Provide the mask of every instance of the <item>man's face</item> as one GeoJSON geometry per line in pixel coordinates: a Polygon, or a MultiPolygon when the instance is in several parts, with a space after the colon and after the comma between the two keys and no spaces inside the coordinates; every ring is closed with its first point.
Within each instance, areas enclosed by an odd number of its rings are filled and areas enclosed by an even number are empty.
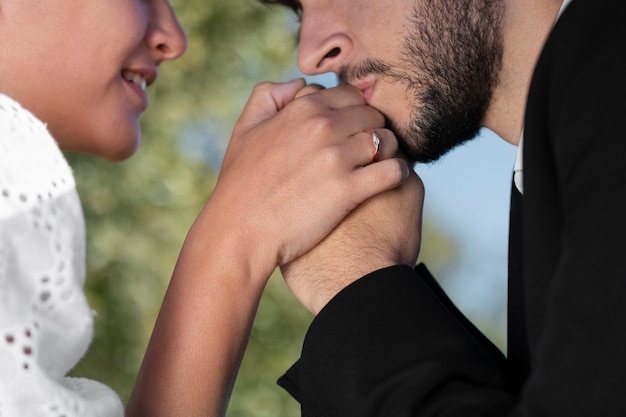
{"type": "Polygon", "coordinates": [[[304,74],[314,74],[332,71],[337,74],[341,83],[350,84],[362,90],[369,104],[378,109],[387,117],[389,128],[395,132],[405,153],[413,160],[424,162],[435,160],[457,145],[475,136],[487,111],[501,65],[502,53],[501,21],[504,8],[500,0],[302,0],[301,5],[301,26],[298,64],[304,74]]]}

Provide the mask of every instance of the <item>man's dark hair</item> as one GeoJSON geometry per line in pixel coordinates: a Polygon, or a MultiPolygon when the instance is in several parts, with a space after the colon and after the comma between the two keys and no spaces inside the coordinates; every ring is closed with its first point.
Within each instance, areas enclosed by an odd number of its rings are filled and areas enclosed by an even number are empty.
{"type": "Polygon", "coordinates": [[[301,4],[299,0],[259,0],[263,3],[268,4],[278,4],[282,5],[291,9],[295,12],[298,17],[301,17],[302,12],[302,8],[301,4]]]}

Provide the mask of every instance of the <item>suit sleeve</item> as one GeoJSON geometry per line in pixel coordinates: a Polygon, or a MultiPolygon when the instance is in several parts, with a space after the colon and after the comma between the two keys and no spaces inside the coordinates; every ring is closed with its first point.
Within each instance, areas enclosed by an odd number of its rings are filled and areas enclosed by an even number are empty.
{"type": "Polygon", "coordinates": [[[377,271],[352,284],[335,297],[316,317],[306,337],[300,361],[278,382],[301,403],[303,417],[322,416],[449,416],[499,415],[510,409],[512,397],[506,389],[503,375],[504,359],[500,352],[456,310],[422,264],[415,270],[405,266],[396,266],[377,271]]]}

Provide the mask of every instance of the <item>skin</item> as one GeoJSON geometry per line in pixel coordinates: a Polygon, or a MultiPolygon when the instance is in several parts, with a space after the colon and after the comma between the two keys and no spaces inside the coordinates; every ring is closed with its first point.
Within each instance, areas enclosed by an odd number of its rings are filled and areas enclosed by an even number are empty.
{"type": "Polygon", "coordinates": [[[182,56],[186,48],[186,39],[167,0],[112,0],[104,2],[88,2],[53,0],[42,2],[34,0],[0,0],[0,92],[11,96],[46,123],[62,149],[93,154],[107,159],[118,160],[130,157],[138,147],[141,135],[139,120],[147,105],[146,94],[121,77],[124,70],[142,74],[148,85],[156,80],[158,67],[161,62],[182,56]]]}
{"type": "MultiPolygon", "coordinates": [[[[263,83],[256,87],[235,128],[214,193],[189,232],[171,282],[127,411],[130,416],[224,416],[262,291],[272,270],[281,265],[290,289],[309,310],[317,313],[335,294],[363,274],[382,266],[414,262],[419,250],[423,187],[415,175],[403,182],[410,175],[405,160],[391,157],[399,150],[395,133],[386,128],[388,118],[408,127],[416,95],[392,80],[373,77],[374,82],[298,94],[305,84],[300,80],[285,84],[263,83]],[[373,148],[370,127],[382,138],[382,161],[373,163],[373,148]]],[[[337,71],[343,66],[372,57],[393,63],[401,51],[406,12],[413,10],[414,1],[368,0],[313,0],[304,2],[298,62],[302,71],[309,74],[337,71]]],[[[560,3],[541,0],[505,0],[505,12],[502,18],[503,61],[482,123],[514,143],[520,135],[523,99],[534,63],[560,3]]]]}
{"type": "MultiPolygon", "coordinates": [[[[343,76],[344,72],[362,73],[356,70],[368,61],[392,65],[388,70],[393,74],[407,71],[398,65],[411,62],[406,52],[421,51],[425,56],[422,60],[432,62],[436,55],[442,55],[442,51],[432,50],[419,40],[429,33],[437,40],[437,45],[445,44],[449,47],[477,47],[466,42],[456,46],[442,40],[441,25],[424,23],[423,10],[428,10],[431,18],[449,19],[459,12],[444,1],[409,0],[372,2],[368,0],[355,0],[348,2],[304,0],[261,0],[266,3],[278,3],[290,8],[299,16],[301,27],[299,35],[298,64],[303,73],[311,75],[327,72],[336,72],[343,81],[353,85],[365,92],[369,104],[377,108],[398,126],[408,126],[413,110],[424,105],[415,102],[416,96],[403,90],[397,79],[386,79],[380,74],[373,74],[366,82],[343,76]],[[446,12],[438,15],[437,10],[446,12]]],[[[500,64],[492,66],[490,72],[498,72],[491,75],[496,81],[488,104],[480,124],[491,129],[508,142],[518,144],[520,134],[526,94],[531,75],[539,53],[562,2],[561,0],[538,1],[503,0],[498,2],[484,0],[468,6],[474,15],[480,14],[483,21],[492,25],[499,21],[500,28],[492,34],[502,37],[500,41],[493,39],[502,46],[500,64]],[[483,11],[479,11],[478,4],[486,4],[492,15],[486,22],[483,11]],[[498,12],[498,7],[489,3],[501,3],[503,10],[498,12]],[[493,13],[501,13],[498,19],[493,13]]],[[[472,24],[463,24],[452,32],[457,39],[478,40],[469,36],[459,36],[464,32],[463,27],[472,28],[472,24]]],[[[421,65],[417,66],[409,71],[419,71],[421,65]]]]}
{"type": "MultiPolygon", "coordinates": [[[[429,33],[432,39],[449,39],[449,28],[456,34],[465,26],[462,13],[451,12],[445,0],[389,2],[371,2],[364,0],[349,2],[324,2],[305,0],[301,2],[287,2],[301,14],[301,25],[298,61],[302,72],[311,75],[331,71],[336,73],[342,81],[352,84],[363,91],[368,104],[382,111],[402,146],[414,158],[429,160],[468,139],[462,132],[455,132],[439,146],[437,139],[420,133],[425,123],[418,121],[424,108],[454,102],[459,96],[458,88],[453,85],[459,79],[470,78],[474,70],[469,60],[466,69],[450,55],[448,65],[455,65],[455,76],[436,78],[431,82],[418,82],[422,77],[429,76],[428,68],[436,68],[442,59],[441,49],[423,44],[424,34],[429,33]],[[429,102],[427,91],[438,84],[439,94],[447,97],[429,102]],[[374,22],[385,21],[384,27],[357,24],[378,15],[374,22]],[[418,14],[425,9],[425,16],[435,20],[427,22],[418,14]],[[388,77],[401,72],[412,74],[407,77],[388,77]],[[412,50],[420,59],[410,59],[407,55],[412,50]],[[420,157],[421,148],[434,150],[420,157]],[[363,67],[363,62],[373,63],[363,67]]],[[[502,2],[504,9],[487,8],[493,15],[484,22],[499,22],[499,29],[491,32],[495,43],[484,52],[485,43],[475,46],[475,55],[480,56],[491,51],[496,55],[485,79],[498,80],[487,89],[491,94],[471,114],[484,105],[483,110],[472,117],[477,125],[492,129],[507,141],[517,144],[521,133],[525,95],[536,60],[561,4],[560,0],[548,2],[507,0],[502,2]]],[[[385,246],[390,241],[403,241],[402,237],[389,235],[395,232],[401,235],[415,233],[411,216],[421,217],[421,210],[415,210],[414,195],[407,193],[407,199],[399,198],[389,210],[395,215],[385,217],[388,221],[382,222],[376,210],[355,211],[351,216],[351,225],[338,228],[319,246],[294,263],[283,268],[285,278],[295,296],[311,311],[316,313],[343,288],[373,269],[359,266],[359,273],[346,274],[343,265],[363,265],[358,257],[370,259],[369,252],[380,253],[377,265],[388,266],[400,263],[398,252],[389,254],[385,246]],[[344,247],[352,248],[347,252],[341,252],[344,247]],[[400,224],[412,226],[401,229],[400,224]]],[[[481,86],[470,86],[460,102],[447,106],[436,124],[452,126],[462,120],[467,94],[483,94],[487,91],[481,86]]],[[[472,37],[456,36],[445,44],[447,50],[462,51],[473,45],[464,42],[472,37]]],[[[412,242],[415,251],[419,251],[419,239],[410,240],[405,237],[403,242],[412,242]]],[[[473,2],[473,9],[490,0],[473,2]]],[[[433,119],[432,113],[425,119],[433,119]]]]}
{"type": "Polygon", "coordinates": [[[301,304],[314,314],[318,313],[338,292],[353,282],[373,271],[389,266],[402,264],[415,265],[418,257],[421,243],[422,212],[424,197],[424,187],[418,176],[413,173],[409,180],[396,189],[388,191],[366,201],[348,215],[336,229],[313,249],[295,260],[281,267],[281,272],[288,286],[301,304]]]}
{"type": "MultiPolygon", "coordinates": [[[[127,412],[130,416],[216,416],[224,414],[263,289],[275,268],[289,262],[305,253],[318,243],[356,206],[372,196],[396,187],[408,176],[408,166],[400,159],[387,159],[370,165],[374,152],[371,135],[363,132],[369,128],[380,128],[385,123],[382,115],[367,105],[358,90],[348,86],[294,99],[297,93],[304,85],[303,79],[284,84],[263,83],[256,87],[235,128],[225,157],[215,190],[188,234],[157,321],[127,412]],[[295,126],[284,134],[276,135],[284,126],[295,126]]],[[[391,140],[386,143],[385,155],[394,155],[398,144],[391,140]]]]}
{"type": "MultiPolygon", "coordinates": [[[[314,248],[352,209],[371,197],[399,186],[410,174],[406,161],[392,157],[397,151],[396,139],[382,131],[385,116],[367,104],[360,90],[349,86],[295,98],[304,83],[302,79],[283,84],[263,83],[256,87],[235,127],[214,192],[189,231],[174,272],[127,410],[127,416],[210,416],[223,415],[262,291],[273,270],[314,248]],[[374,150],[368,129],[377,128],[384,142],[379,163],[371,164],[374,150]]],[[[13,97],[47,124],[63,150],[90,153],[106,159],[119,160],[132,155],[140,141],[139,119],[147,105],[146,96],[123,76],[128,71],[141,74],[150,83],[154,81],[159,63],[183,55],[187,41],[166,0],[115,0],[86,4],[73,0],[0,0],[0,91],[13,97]]]]}
{"type": "Polygon", "coordinates": [[[378,106],[387,116],[389,126],[397,135],[405,153],[414,161],[427,162],[435,160],[456,146],[472,138],[477,134],[496,82],[502,56],[502,45],[500,22],[503,10],[502,3],[498,1],[482,1],[460,0],[456,2],[416,2],[412,10],[408,10],[403,26],[402,42],[398,52],[384,58],[366,57],[360,61],[343,63],[337,72],[341,83],[359,85],[367,90],[372,100],[388,97],[378,79],[396,88],[404,88],[409,104],[390,99],[378,106]],[[404,105],[402,118],[395,109],[404,105]]]}
{"type": "MultiPolygon", "coordinates": [[[[187,236],[127,410],[130,416],[224,416],[261,294],[271,272],[279,265],[292,292],[310,311],[317,312],[339,291],[364,274],[378,268],[399,263],[414,263],[419,251],[423,188],[418,178],[409,174],[405,159],[391,157],[399,150],[396,135],[389,128],[388,119],[400,126],[409,126],[416,94],[394,80],[375,76],[369,81],[332,89],[297,93],[305,86],[301,80],[285,84],[263,83],[256,87],[233,133],[215,191],[187,236]],[[373,148],[370,127],[382,138],[382,160],[372,164],[373,148]]],[[[304,1],[298,63],[303,73],[312,74],[334,71],[372,57],[393,63],[400,62],[407,11],[414,11],[414,1],[330,0],[304,1]]],[[[503,53],[502,64],[482,122],[514,144],[521,131],[522,102],[536,57],[560,4],[541,0],[505,0],[505,12],[502,18],[503,53]]]]}
{"type": "MultiPolygon", "coordinates": [[[[419,177],[412,170],[409,179],[395,189],[384,192],[367,200],[349,214],[325,239],[304,255],[282,266],[281,272],[288,286],[301,303],[316,315],[340,289],[372,271],[391,265],[400,264],[414,265],[417,260],[421,243],[421,230],[424,187],[419,177]],[[366,247],[359,242],[374,242],[366,247]],[[385,232],[384,237],[378,234],[383,228],[385,232]],[[333,250],[333,256],[327,256],[333,250]],[[403,206],[403,210],[396,209],[403,206]]],[[[386,129],[377,129],[375,133],[381,137],[380,157],[384,159],[388,157],[394,148],[389,147],[387,143],[395,141],[394,133],[386,129]]],[[[299,91],[297,97],[321,91],[321,86],[309,85],[299,91]]]]}
{"type": "MultiPolygon", "coordinates": [[[[409,223],[412,237],[420,229],[414,213],[421,207],[422,188],[415,176],[402,188],[410,173],[406,161],[392,156],[399,150],[395,134],[386,128],[388,119],[408,125],[415,95],[393,81],[375,77],[376,87],[356,84],[295,97],[304,86],[302,79],[283,84],[263,83],[256,87],[235,128],[214,192],[187,235],[126,413],[130,416],[223,416],[262,291],[275,267],[297,265],[321,241],[319,256],[326,262],[337,246],[352,238],[350,253],[371,253],[367,266],[372,269],[388,263],[411,262],[418,251],[419,239],[407,240],[399,232],[409,223]],[[368,129],[374,128],[382,140],[381,162],[372,163],[374,149],[368,129]],[[390,247],[413,249],[380,251],[381,235],[391,237],[390,247]],[[405,205],[404,192],[417,203],[405,205]],[[345,218],[336,235],[328,235],[345,218]],[[350,225],[366,229],[354,234],[350,225]],[[394,188],[401,197],[392,198],[394,188]]],[[[85,5],[69,1],[0,0],[0,91],[8,93],[46,122],[63,149],[90,153],[113,160],[123,159],[135,152],[139,139],[137,120],[144,109],[140,95],[121,78],[122,70],[157,66],[161,62],[184,53],[185,39],[165,0],[121,0],[85,5]],[[76,114],[85,115],[77,123],[76,114]]],[[[338,72],[342,65],[372,57],[393,62],[401,48],[402,29],[414,1],[305,1],[298,63],[305,73],[338,72]],[[339,44],[341,53],[331,53],[339,44]]],[[[515,106],[507,106],[523,88],[532,67],[522,58],[535,57],[538,52],[531,41],[547,34],[550,8],[538,0],[508,0],[504,16],[504,65],[485,116],[494,128],[501,125],[504,138],[519,136],[521,122],[511,128],[501,115],[520,115],[515,106]],[[534,28],[522,23],[533,18],[546,24],[534,28]],[[517,36],[525,42],[507,44],[517,36]],[[516,54],[523,65],[513,65],[516,54]],[[490,111],[495,102],[499,111],[490,111]]],[[[325,277],[294,273],[291,288],[303,289],[298,299],[311,301],[310,309],[315,312],[348,282],[334,283],[332,271],[325,277]]]]}

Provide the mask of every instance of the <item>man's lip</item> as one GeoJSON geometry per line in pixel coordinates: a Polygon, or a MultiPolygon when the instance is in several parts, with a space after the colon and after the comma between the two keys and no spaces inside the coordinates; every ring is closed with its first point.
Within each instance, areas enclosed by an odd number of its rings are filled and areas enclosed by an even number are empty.
{"type": "Polygon", "coordinates": [[[366,100],[369,104],[372,97],[375,85],[375,79],[371,78],[367,78],[365,79],[361,79],[353,81],[350,84],[362,92],[366,100]]]}

